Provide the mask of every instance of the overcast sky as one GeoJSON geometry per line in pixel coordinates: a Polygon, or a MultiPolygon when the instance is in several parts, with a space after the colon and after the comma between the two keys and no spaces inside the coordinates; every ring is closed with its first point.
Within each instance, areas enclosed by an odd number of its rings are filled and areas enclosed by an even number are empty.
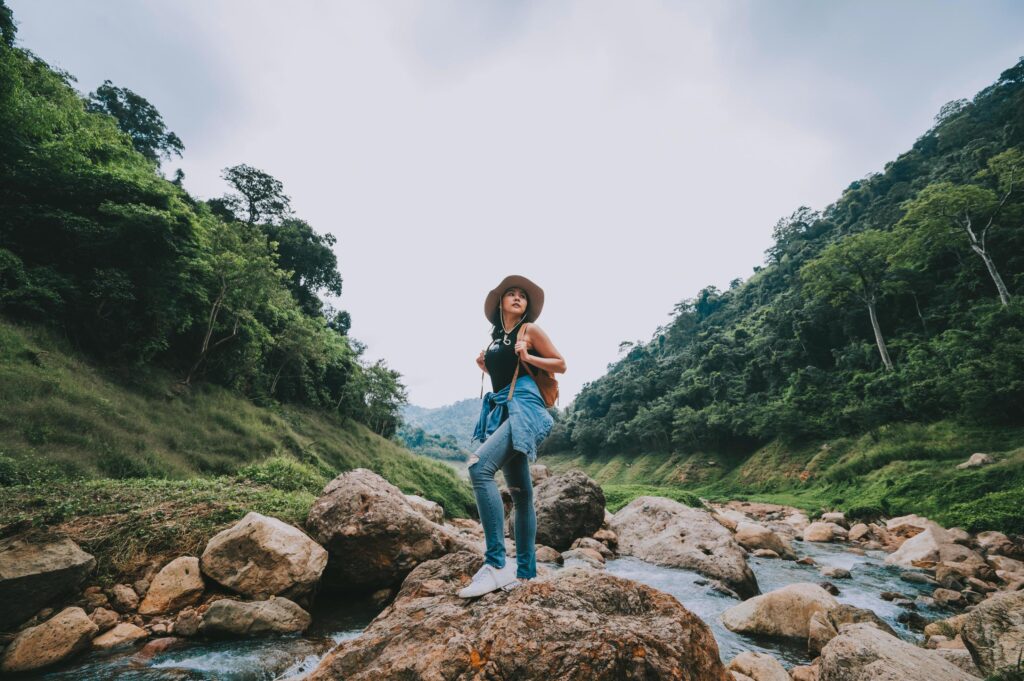
{"type": "Polygon", "coordinates": [[[83,94],[107,79],[149,98],[187,147],[183,158],[164,164],[167,175],[180,166],[189,192],[204,198],[224,194],[223,167],[247,162],[281,179],[298,215],[334,236],[345,292],[335,304],[353,315],[352,335],[368,345],[367,360],[381,358],[403,375],[412,403],[433,408],[479,394],[480,375],[473,360],[489,339],[482,298],[508,273],[524,274],[545,289],[547,301],[539,321],[566,359],[562,406],[617,358],[621,340],[648,340],[677,303],[709,284],[724,288],[762,262],[774,223],[803,204],[822,210],[853,180],[879,170],[929,128],[943,103],[973,96],[1024,54],[1024,2],[783,2],[523,1],[501,0],[352,2],[221,0],[7,0],[18,22],[20,44],[75,76],[83,94]]]}

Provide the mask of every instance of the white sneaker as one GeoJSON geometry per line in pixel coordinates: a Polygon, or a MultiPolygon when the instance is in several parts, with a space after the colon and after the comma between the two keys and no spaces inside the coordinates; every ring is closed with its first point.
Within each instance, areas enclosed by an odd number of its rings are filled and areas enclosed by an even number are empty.
{"type": "Polygon", "coordinates": [[[518,585],[516,574],[517,566],[514,560],[506,560],[505,566],[499,569],[485,563],[473,576],[471,583],[458,592],[459,597],[468,598],[479,596],[493,591],[500,588],[508,591],[518,585]]]}

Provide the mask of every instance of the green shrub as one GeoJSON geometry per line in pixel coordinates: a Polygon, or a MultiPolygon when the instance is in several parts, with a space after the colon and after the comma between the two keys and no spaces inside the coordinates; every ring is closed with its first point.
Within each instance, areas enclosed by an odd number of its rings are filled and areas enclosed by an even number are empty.
{"type": "Polygon", "coordinates": [[[250,465],[240,469],[237,475],[239,480],[246,480],[257,484],[266,485],[285,492],[306,491],[315,494],[319,494],[327,482],[327,478],[316,471],[313,467],[286,457],[276,456],[259,463],[250,465]]]}

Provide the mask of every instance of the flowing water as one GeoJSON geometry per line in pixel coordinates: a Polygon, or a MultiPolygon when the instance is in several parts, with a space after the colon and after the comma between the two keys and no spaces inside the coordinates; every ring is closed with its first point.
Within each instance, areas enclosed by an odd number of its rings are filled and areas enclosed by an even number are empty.
{"type": "MultiPolygon", "coordinates": [[[[202,679],[212,681],[269,681],[299,676],[313,669],[321,658],[340,641],[357,636],[378,612],[369,602],[325,603],[313,611],[314,625],[304,636],[241,641],[187,643],[143,658],[138,649],[108,655],[90,654],[38,677],[50,681],[103,681],[115,679],[129,681],[178,681],[202,679]]],[[[674,595],[683,605],[711,626],[725,662],[740,652],[750,650],[773,654],[787,667],[810,662],[804,644],[735,634],[721,625],[720,613],[738,602],[707,587],[702,576],[692,571],[657,566],[628,556],[608,561],[608,573],[638,581],[674,595]]],[[[862,556],[847,551],[842,544],[794,543],[799,554],[811,556],[818,564],[847,568],[852,579],[830,579],[840,590],[838,601],[874,611],[908,641],[921,638],[896,620],[903,609],[880,598],[883,591],[894,591],[912,598],[929,593],[932,588],[899,580],[899,570],[884,565],[885,552],[870,552],[862,556]]],[[[804,566],[791,561],[750,557],[749,561],[763,593],[796,582],[823,582],[816,566],[804,566]]],[[[919,612],[930,620],[945,614],[919,606],[919,612]]]]}

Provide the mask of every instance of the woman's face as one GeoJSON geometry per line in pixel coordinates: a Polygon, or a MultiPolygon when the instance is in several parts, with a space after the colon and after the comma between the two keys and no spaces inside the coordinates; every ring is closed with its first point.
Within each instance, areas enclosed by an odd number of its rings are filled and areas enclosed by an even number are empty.
{"type": "Polygon", "coordinates": [[[527,309],[528,301],[525,291],[518,287],[512,287],[503,294],[502,301],[502,310],[507,314],[516,317],[522,316],[527,309]]]}

